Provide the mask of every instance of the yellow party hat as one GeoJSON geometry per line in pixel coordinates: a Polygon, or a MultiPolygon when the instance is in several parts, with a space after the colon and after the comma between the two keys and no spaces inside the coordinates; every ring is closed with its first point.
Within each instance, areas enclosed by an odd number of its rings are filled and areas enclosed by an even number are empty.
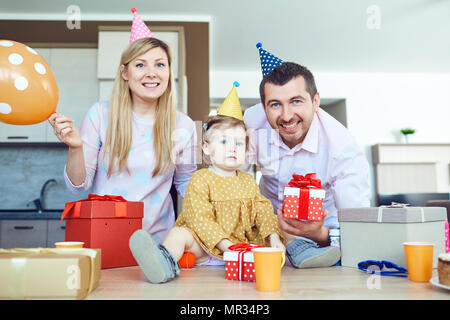
{"type": "Polygon", "coordinates": [[[236,80],[233,84],[233,87],[223,102],[217,113],[218,115],[222,115],[237,118],[235,119],[243,120],[242,110],[241,107],[237,93],[236,89],[239,85],[239,84],[236,80]]]}

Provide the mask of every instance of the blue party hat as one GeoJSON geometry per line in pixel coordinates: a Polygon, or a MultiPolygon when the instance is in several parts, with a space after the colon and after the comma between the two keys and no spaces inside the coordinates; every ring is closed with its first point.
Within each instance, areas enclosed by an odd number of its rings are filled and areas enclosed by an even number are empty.
{"type": "Polygon", "coordinates": [[[263,76],[267,75],[269,73],[277,66],[282,64],[283,62],[284,61],[276,57],[272,54],[262,48],[262,43],[258,42],[256,45],[259,51],[263,76]]]}

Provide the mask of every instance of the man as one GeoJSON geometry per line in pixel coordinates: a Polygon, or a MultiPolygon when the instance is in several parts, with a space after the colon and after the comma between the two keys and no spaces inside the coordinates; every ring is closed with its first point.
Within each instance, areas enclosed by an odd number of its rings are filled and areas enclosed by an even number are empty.
{"type": "Polygon", "coordinates": [[[280,228],[288,234],[295,235],[286,246],[286,252],[291,264],[298,268],[323,267],[335,265],[340,259],[340,249],[329,245],[328,235],[330,227],[338,227],[337,209],[348,207],[365,207],[370,205],[369,167],[364,154],[346,128],[320,108],[320,95],[317,91],[313,75],[308,69],[295,63],[272,59],[265,50],[264,59],[270,59],[268,63],[261,58],[264,76],[260,86],[261,103],[246,110],[244,120],[250,132],[249,163],[255,162],[260,166],[262,175],[260,185],[261,193],[271,201],[277,213],[280,228]],[[283,187],[290,182],[293,173],[304,175],[308,173],[316,173],[326,191],[324,202],[324,211],[328,212],[322,221],[307,221],[282,218],[283,187]]]}

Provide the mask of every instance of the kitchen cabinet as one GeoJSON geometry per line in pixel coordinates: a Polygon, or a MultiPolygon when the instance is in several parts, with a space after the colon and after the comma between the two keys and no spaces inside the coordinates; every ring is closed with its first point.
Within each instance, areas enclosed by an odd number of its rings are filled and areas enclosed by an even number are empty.
{"type": "Polygon", "coordinates": [[[60,220],[47,220],[47,243],[46,247],[54,247],[54,243],[57,242],[64,241],[65,239],[65,220],[61,222],[60,220]]]}
{"type": "Polygon", "coordinates": [[[54,247],[54,243],[56,242],[65,240],[65,221],[60,223],[60,220],[52,219],[53,220],[40,219],[32,220],[28,219],[18,220],[12,220],[6,219],[4,220],[0,220],[0,248],[21,248],[44,247],[54,247]]]}
{"type": "Polygon", "coordinates": [[[376,190],[377,194],[395,194],[418,193],[450,193],[450,144],[440,143],[412,143],[410,144],[378,144],[372,146],[372,154],[375,173],[376,190]]]}
{"type": "Polygon", "coordinates": [[[47,243],[47,220],[2,220],[0,228],[0,244],[2,248],[10,248],[21,247],[25,248],[32,247],[46,247],[47,243]]]}
{"type": "MultiPolygon", "coordinates": [[[[97,60],[97,48],[52,48],[51,54],[51,67],[53,71],[58,85],[59,93],[59,101],[56,111],[73,119],[75,126],[79,129],[82,122],[89,108],[98,101],[99,82],[96,76],[97,60]]],[[[46,135],[45,142],[59,142],[53,131],[52,127],[46,122],[46,135]]]]}

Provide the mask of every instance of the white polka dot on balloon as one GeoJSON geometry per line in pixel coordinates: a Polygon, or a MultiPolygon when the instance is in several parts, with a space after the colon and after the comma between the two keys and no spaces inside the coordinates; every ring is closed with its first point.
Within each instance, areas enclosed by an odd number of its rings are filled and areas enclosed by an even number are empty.
{"type": "Polygon", "coordinates": [[[13,46],[13,42],[4,40],[5,41],[0,41],[0,46],[9,47],[13,46]]]}
{"type": "Polygon", "coordinates": [[[46,68],[40,63],[38,62],[34,64],[34,67],[36,71],[40,74],[42,74],[42,75],[46,73],[46,68]]]}
{"type": "Polygon", "coordinates": [[[13,53],[8,56],[8,59],[11,64],[18,65],[22,63],[23,62],[23,58],[20,54],[14,53],[13,53]]]}
{"type": "Polygon", "coordinates": [[[25,90],[28,86],[28,82],[26,78],[24,77],[18,77],[14,82],[15,88],[21,91],[25,90]]]}
{"type": "Polygon", "coordinates": [[[33,49],[27,46],[26,45],[26,49],[30,52],[36,55],[38,55],[38,53],[33,49]]]}
{"type": "Polygon", "coordinates": [[[5,114],[7,114],[11,113],[12,110],[10,105],[6,103],[0,103],[0,113],[5,114]]]}

